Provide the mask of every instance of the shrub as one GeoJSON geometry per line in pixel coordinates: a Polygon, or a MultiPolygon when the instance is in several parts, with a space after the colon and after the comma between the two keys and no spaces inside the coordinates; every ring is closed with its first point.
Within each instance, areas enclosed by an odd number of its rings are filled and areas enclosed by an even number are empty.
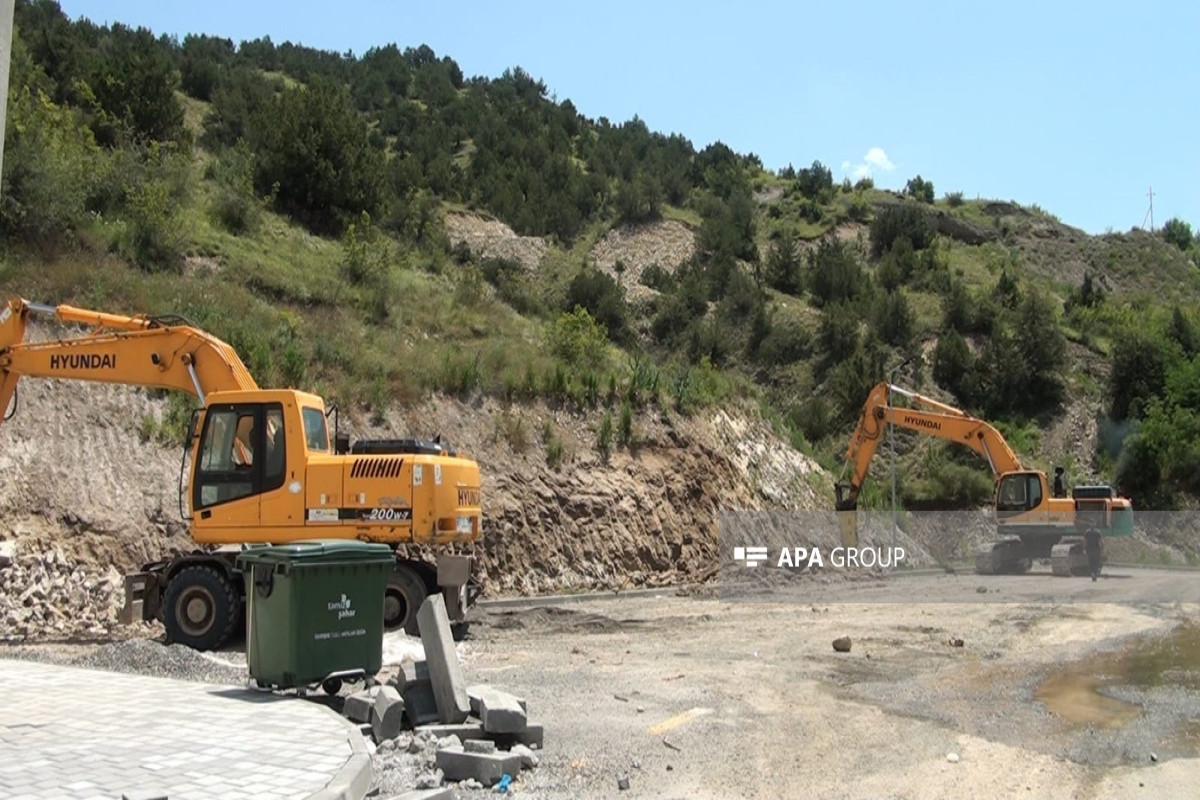
{"type": "Polygon", "coordinates": [[[923,203],[932,204],[935,198],[934,187],[931,181],[927,181],[918,175],[908,181],[904,192],[908,195],[923,203]]]}
{"type": "Polygon", "coordinates": [[[639,283],[660,292],[669,292],[675,285],[675,278],[673,274],[655,263],[644,269],[641,274],[639,283]]]}
{"type": "Polygon", "coordinates": [[[902,293],[897,291],[880,294],[877,298],[872,309],[872,328],[882,341],[897,348],[904,349],[910,345],[914,336],[915,318],[907,299],[902,293]]]}
{"type": "Polygon", "coordinates": [[[618,443],[622,446],[628,447],[631,444],[633,436],[632,421],[632,408],[628,398],[621,406],[617,433],[618,443]]]}
{"type": "Polygon", "coordinates": [[[1193,241],[1193,232],[1190,224],[1178,218],[1171,218],[1164,225],[1161,231],[1163,238],[1168,242],[1185,251],[1190,247],[1193,241]]]}
{"type": "Polygon", "coordinates": [[[956,330],[950,329],[940,336],[934,352],[933,379],[937,384],[953,394],[963,405],[971,405],[974,401],[974,393],[972,383],[974,372],[974,358],[965,340],[956,330]]]}
{"type": "Polygon", "coordinates": [[[877,214],[870,226],[870,238],[872,255],[877,258],[890,249],[900,238],[906,238],[913,250],[921,250],[933,242],[934,232],[926,214],[919,206],[907,202],[886,207],[877,214]]]}
{"type": "Polygon", "coordinates": [[[568,287],[564,304],[566,310],[584,308],[593,318],[605,328],[608,337],[619,344],[627,342],[631,334],[629,327],[627,306],[622,289],[611,276],[599,270],[589,268],[578,273],[568,287]]]}
{"type": "Polygon", "coordinates": [[[959,191],[948,193],[945,197],[947,204],[951,207],[959,207],[964,203],[963,192],[959,191]]]}
{"type": "Polygon", "coordinates": [[[809,288],[817,305],[821,307],[855,298],[861,294],[867,282],[866,276],[854,254],[846,243],[839,240],[826,239],[808,256],[809,276],[809,288]]]}
{"type": "Polygon", "coordinates": [[[577,306],[573,312],[560,314],[555,320],[549,331],[549,346],[552,353],[567,363],[583,365],[595,369],[603,368],[607,360],[608,335],[605,326],[593,319],[586,309],[577,306]]]}
{"type": "Polygon", "coordinates": [[[607,461],[610,456],[613,432],[613,425],[611,413],[605,410],[597,434],[597,447],[603,459],[607,461]]]}
{"type": "Polygon", "coordinates": [[[243,235],[255,231],[261,222],[262,205],[255,193],[253,182],[253,168],[254,156],[244,142],[239,142],[237,146],[226,151],[212,166],[212,176],[218,187],[210,211],[216,223],[234,235],[243,235]]]}

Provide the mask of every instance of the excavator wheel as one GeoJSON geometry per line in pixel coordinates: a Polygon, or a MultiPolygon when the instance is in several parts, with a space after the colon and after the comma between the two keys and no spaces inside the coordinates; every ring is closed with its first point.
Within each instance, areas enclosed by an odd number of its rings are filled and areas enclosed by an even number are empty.
{"type": "Polygon", "coordinates": [[[216,649],[226,642],[235,631],[241,612],[241,604],[235,588],[224,573],[210,566],[195,565],[184,568],[171,579],[163,598],[163,620],[169,640],[200,651],[216,649]]]}
{"type": "Polygon", "coordinates": [[[386,629],[391,630],[402,628],[410,635],[419,635],[417,612],[427,596],[427,590],[424,582],[414,569],[399,564],[389,576],[385,594],[384,613],[384,624],[386,629]]]}

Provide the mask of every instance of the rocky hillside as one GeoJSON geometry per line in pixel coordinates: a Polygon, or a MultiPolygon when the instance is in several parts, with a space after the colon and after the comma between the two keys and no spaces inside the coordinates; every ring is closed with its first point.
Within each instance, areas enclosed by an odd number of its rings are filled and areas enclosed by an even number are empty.
{"type": "MultiPolygon", "coordinates": [[[[484,588],[488,594],[591,590],[679,584],[709,576],[716,564],[719,509],[820,508],[832,494],[829,476],[810,459],[784,443],[756,413],[733,408],[667,421],[656,415],[635,415],[632,447],[614,447],[607,460],[599,454],[591,420],[540,403],[506,405],[492,398],[471,402],[437,396],[415,405],[390,407],[384,414],[348,414],[342,419],[354,437],[442,436],[482,464],[485,505],[484,539],[479,548],[484,588]],[[562,446],[557,466],[547,464],[546,433],[562,446]]],[[[166,410],[167,401],[142,390],[96,384],[29,380],[21,382],[17,413],[0,428],[0,539],[18,569],[0,570],[0,620],[9,615],[10,634],[87,634],[111,626],[121,595],[120,574],[150,560],[192,548],[179,512],[180,450],[146,438],[166,410]],[[32,608],[44,605],[63,611],[90,609],[73,622],[69,613],[32,617],[32,608]]]]}

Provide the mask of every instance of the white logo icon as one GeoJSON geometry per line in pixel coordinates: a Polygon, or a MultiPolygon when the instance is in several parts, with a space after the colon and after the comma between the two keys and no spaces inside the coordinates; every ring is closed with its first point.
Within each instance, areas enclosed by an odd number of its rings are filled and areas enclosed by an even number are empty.
{"type": "Polygon", "coordinates": [[[744,561],[746,567],[756,567],[761,562],[766,561],[768,553],[768,548],[764,546],[753,546],[749,547],[734,547],[734,559],[738,561],[744,561]]]}
{"type": "Polygon", "coordinates": [[[327,604],[328,610],[336,613],[339,620],[347,618],[353,618],[357,612],[351,606],[351,600],[343,593],[339,601],[332,602],[327,604]]]}

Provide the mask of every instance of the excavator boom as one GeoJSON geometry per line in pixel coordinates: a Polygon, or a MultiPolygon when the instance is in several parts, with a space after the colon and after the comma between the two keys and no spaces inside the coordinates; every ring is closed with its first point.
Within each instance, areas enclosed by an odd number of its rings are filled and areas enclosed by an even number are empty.
{"type": "Polygon", "coordinates": [[[20,378],[57,378],[181,390],[201,399],[213,391],[258,390],[258,385],[231,346],[177,317],[124,317],[71,306],[52,306],[16,299],[0,309],[0,408],[8,409],[20,378]],[[36,314],[63,322],[93,326],[91,331],[78,336],[43,342],[24,342],[30,319],[36,314]]]}
{"type": "Polygon", "coordinates": [[[872,388],[846,454],[846,465],[852,472],[850,485],[838,484],[838,510],[856,509],[858,495],[866,479],[871,461],[889,423],[930,436],[956,442],[972,449],[986,460],[996,481],[1003,474],[1022,470],[1021,462],[999,431],[985,421],[967,415],[964,411],[919,394],[883,382],[872,388]],[[894,394],[908,399],[910,406],[898,407],[891,402],[894,394]]]}
{"type": "Polygon", "coordinates": [[[8,409],[20,377],[69,379],[181,390],[204,400],[211,391],[258,390],[257,384],[231,346],[177,317],[122,316],[86,310],[65,305],[49,306],[15,298],[0,310],[0,409],[8,409]],[[70,338],[38,342],[25,342],[29,318],[36,315],[93,327],[90,332],[70,338]]]}

